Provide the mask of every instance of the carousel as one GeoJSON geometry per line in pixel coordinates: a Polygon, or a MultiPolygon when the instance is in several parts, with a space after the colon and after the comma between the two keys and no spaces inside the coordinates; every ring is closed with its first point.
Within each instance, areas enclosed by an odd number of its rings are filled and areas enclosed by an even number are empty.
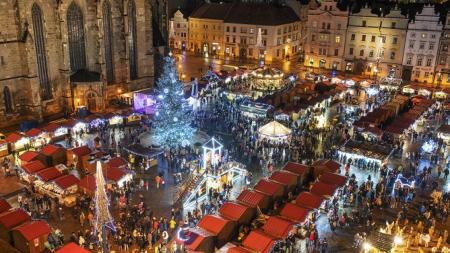
{"type": "Polygon", "coordinates": [[[284,75],[282,71],[278,69],[265,67],[266,68],[259,68],[255,70],[251,73],[252,78],[253,76],[254,81],[251,88],[254,90],[265,91],[273,91],[278,90],[284,88],[285,84],[284,79],[284,75]]]}
{"type": "Polygon", "coordinates": [[[273,121],[263,126],[258,129],[259,136],[261,140],[266,140],[279,143],[288,142],[290,139],[292,131],[287,127],[280,123],[276,121],[273,121]]]}

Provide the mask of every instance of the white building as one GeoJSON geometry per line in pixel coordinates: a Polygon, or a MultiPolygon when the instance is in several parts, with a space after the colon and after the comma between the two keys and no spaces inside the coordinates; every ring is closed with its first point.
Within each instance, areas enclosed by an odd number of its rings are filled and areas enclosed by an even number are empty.
{"type": "Polygon", "coordinates": [[[179,10],[177,10],[174,15],[174,17],[170,20],[169,33],[170,43],[170,47],[174,49],[185,50],[186,48],[188,37],[188,21],[185,17],[184,19],[183,13],[179,10]]]}
{"type": "Polygon", "coordinates": [[[415,21],[413,20],[408,24],[408,28],[403,59],[403,67],[402,78],[407,81],[411,80],[418,82],[431,83],[433,82],[440,37],[442,32],[443,26],[439,21],[439,15],[435,14],[433,6],[424,6],[422,13],[416,14],[415,21]]]}

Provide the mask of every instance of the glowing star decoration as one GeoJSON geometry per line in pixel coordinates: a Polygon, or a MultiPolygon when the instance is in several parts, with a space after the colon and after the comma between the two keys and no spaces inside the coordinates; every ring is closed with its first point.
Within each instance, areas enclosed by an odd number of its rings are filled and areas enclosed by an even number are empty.
{"type": "Polygon", "coordinates": [[[159,99],[156,109],[153,132],[153,140],[159,145],[167,147],[177,147],[189,143],[192,139],[195,129],[191,125],[191,112],[187,102],[184,97],[183,85],[180,80],[177,79],[178,76],[174,59],[170,56],[164,58],[163,72],[160,78],[158,79],[156,93],[159,99]]]}
{"type": "Polygon", "coordinates": [[[96,233],[104,233],[106,228],[115,231],[113,219],[109,211],[109,202],[108,197],[106,193],[106,184],[105,179],[103,175],[102,166],[100,162],[101,161],[97,161],[96,168],[96,176],[95,174],[96,182],[96,189],[94,199],[95,207],[95,211],[94,228],[96,233]]]}

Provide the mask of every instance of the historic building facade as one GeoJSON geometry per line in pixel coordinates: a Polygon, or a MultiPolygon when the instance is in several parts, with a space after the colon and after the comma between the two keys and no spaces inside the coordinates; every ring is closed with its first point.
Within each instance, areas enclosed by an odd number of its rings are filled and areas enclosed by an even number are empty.
{"type": "Polygon", "coordinates": [[[179,10],[177,10],[174,15],[170,22],[169,29],[169,33],[170,47],[175,49],[184,51],[187,47],[188,33],[188,21],[185,17],[184,19],[183,13],[179,10]]]}
{"type": "Polygon", "coordinates": [[[398,9],[391,10],[389,14],[380,17],[372,13],[370,8],[362,8],[360,12],[351,14],[349,18],[345,46],[345,70],[351,72],[358,74],[364,74],[368,76],[376,78],[386,76],[390,73],[394,73],[396,77],[401,77],[401,66],[403,59],[408,19],[404,17],[398,9]]]}
{"type": "Polygon", "coordinates": [[[269,62],[275,60],[289,59],[301,50],[301,23],[299,18],[290,7],[276,7],[265,4],[249,3],[228,3],[224,4],[204,4],[193,13],[189,18],[189,50],[205,56],[219,55],[220,56],[251,59],[257,59],[269,62]]]}
{"type": "Polygon", "coordinates": [[[129,0],[125,1],[111,0],[75,0],[71,1],[43,0],[0,0],[0,24],[2,28],[0,34],[0,89],[2,89],[0,111],[0,126],[16,124],[23,120],[41,120],[51,116],[69,112],[79,106],[84,106],[93,111],[101,111],[109,101],[118,97],[122,92],[131,91],[151,86],[153,82],[153,58],[152,9],[150,0],[129,0]]]}
{"type": "Polygon", "coordinates": [[[417,14],[414,20],[408,24],[408,28],[404,53],[403,60],[403,65],[402,78],[406,81],[412,80],[417,82],[432,83],[435,77],[434,73],[435,73],[436,62],[439,44],[439,40],[441,36],[443,26],[439,21],[439,16],[434,13],[434,7],[430,6],[425,6],[422,12],[417,14]]]}
{"type": "Polygon", "coordinates": [[[345,70],[344,51],[344,46],[346,42],[346,36],[348,17],[348,12],[339,10],[336,5],[336,1],[329,0],[322,2],[321,6],[315,9],[310,9],[308,13],[307,30],[305,49],[304,65],[310,67],[316,67],[330,69],[341,70],[345,70]]]}
{"type": "Polygon", "coordinates": [[[446,23],[444,25],[444,29],[440,40],[438,52],[437,66],[436,71],[436,76],[434,82],[438,87],[450,87],[450,15],[447,15],[446,23]]]}

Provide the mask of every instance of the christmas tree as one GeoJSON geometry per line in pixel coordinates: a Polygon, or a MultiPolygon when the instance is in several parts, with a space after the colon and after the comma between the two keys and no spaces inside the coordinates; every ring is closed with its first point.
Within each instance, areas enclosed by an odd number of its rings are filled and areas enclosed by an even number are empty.
{"type": "Polygon", "coordinates": [[[100,161],[97,161],[96,168],[96,188],[94,201],[95,205],[95,212],[94,229],[96,233],[100,233],[102,236],[102,244],[103,252],[108,252],[108,249],[106,233],[106,229],[109,229],[115,231],[115,229],[112,217],[109,211],[109,202],[105,187],[106,185],[100,161]]]}
{"type": "Polygon", "coordinates": [[[170,55],[165,57],[164,58],[163,72],[157,83],[156,93],[158,100],[154,121],[153,136],[157,143],[162,146],[171,147],[175,147],[189,143],[192,139],[193,134],[196,130],[191,126],[190,109],[184,97],[184,92],[183,85],[178,78],[178,74],[176,70],[174,58],[170,55]]]}

